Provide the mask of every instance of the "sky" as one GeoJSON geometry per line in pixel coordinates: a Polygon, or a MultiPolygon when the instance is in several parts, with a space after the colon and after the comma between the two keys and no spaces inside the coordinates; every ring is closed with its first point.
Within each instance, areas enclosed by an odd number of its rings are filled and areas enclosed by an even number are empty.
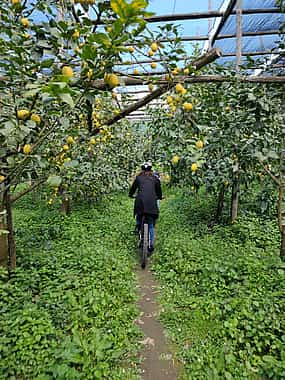
{"type": "MultiPolygon", "coordinates": [[[[157,15],[165,15],[181,13],[205,12],[207,12],[209,8],[209,4],[211,10],[218,10],[224,0],[163,0],[150,0],[150,3],[148,9],[153,12],[157,15]]],[[[191,20],[172,22],[170,23],[177,25],[181,25],[180,31],[182,36],[199,35],[206,35],[208,31],[208,19],[201,19],[199,20],[191,20]]],[[[151,25],[154,27],[155,23],[151,25]]]]}

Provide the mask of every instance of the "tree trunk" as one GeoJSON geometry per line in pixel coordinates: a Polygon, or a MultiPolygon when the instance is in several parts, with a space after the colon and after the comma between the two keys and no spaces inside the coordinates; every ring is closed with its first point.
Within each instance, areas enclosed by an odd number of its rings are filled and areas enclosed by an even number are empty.
{"type": "Polygon", "coordinates": [[[280,255],[283,260],[285,260],[285,225],[283,225],[281,231],[281,240],[280,255]]]}
{"type": "MultiPolygon", "coordinates": [[[[1,233],[0,231],[0,265],[5,267],[6,269],[8,266],[8,249],[7,234],[5,233],[1,233]]],[[[1,211],[0,218],[0,230],[7,230],[7,227],[5,219],[4,208],[0,207],[0,213],[1,211]]]]}
{"type": "Polygon", "coordinates": [[[232,190],[231,207],[231,222],[233,223],[236,221],[238,213],[238,207],[239,189],[239,178],[237,173],[235,173],[234,176],[234,178],[232,186],[232,190]]]}
{"type": "Polygon", "coordinates": [[[70,208],[70,200],[69,198],[65,198],[63,199],[62,200],[62,201],[60,209],[61,213],[66,216],[70,214],[71,209],[70,208]]]}
{"type": "Polygon", "coordinates": [[[224,205],[224,201],[225,191],[226,188],[224,184],[223,183],[220,187],[218,198],[217,206],[216,211],[216,213],[214,219],[215,223],[219,223],[220,220],[222,215],[224,205]]]}
{"type": "Polygon", "coordinates": [[[12,211],[10,194],[8,190],[7,190],[4,195],[4,202],[6,210],[6,217],[8,234],[7,238],[8,246],[8,266],[9,270],[14,270],[16,267],[16,250],[15,239],[14,235],[13,226],[12,211]]]}

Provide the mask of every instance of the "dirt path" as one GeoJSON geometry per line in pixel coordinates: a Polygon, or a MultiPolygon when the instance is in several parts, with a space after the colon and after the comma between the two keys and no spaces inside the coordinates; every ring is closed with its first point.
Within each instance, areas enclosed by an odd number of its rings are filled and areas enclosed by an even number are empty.
{"type": "Polygon", "coordinates": [[[177,380],[179,371],[177,363],[174,361],[173,354],[168,346],[163,327],[158,320],[159,307],[156,301],[157,285],[153,275],[149,269],[141,270],[138,266],[136,273],[138,278],[140,297],[138,304],[141,311],[141,316],[137,321],[137,323],[141,328],[145,336],[142,343],[144,344],[145,348],[141,354],[143,359],[141,366],[142,376],[142,380],[177,380]]]}

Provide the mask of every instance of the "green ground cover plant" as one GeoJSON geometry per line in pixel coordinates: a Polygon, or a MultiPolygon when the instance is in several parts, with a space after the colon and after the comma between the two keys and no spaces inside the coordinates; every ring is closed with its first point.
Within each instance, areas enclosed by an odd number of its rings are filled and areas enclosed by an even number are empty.
{"type": "Polygon", "coordinates": [[[0,330],[0,379],[7,379],[67,380],[80,379],[137,379],[136,354],[140,333],[133,323],[138,314],[135,304],[135,276],[133,272],[134,256],[129,254],[133,251],[133,241],[130,236],[132,210],[126,196],[111,196],[105,201],[96,206],[83,203],[76,206],[71,216],[63,218],[56,209],[47,208],[45,202],[37,201],[32,203],[32,198],[29,196],[17,204],[15,211],[15,220],[18,256],[18,266],[8,282],[6,272],[1,271],[0,307],[1,311],[0,330]]]}
{"type": "Polygon", "coordinates": [[[179,356],[185,367],[184,379],[285,379],[285,359],[284,355],[285,337],[284,264],[278,256],[279,237],[275,220],[258,216],[252,210],[247,213],[245,209],[236,223],[207,227],[215,206],[212,198],[204,192],[197,194],[175,189],[163,205],[159,226],[154,269],[161,284],[161,298],[162,308],[161,318],[179,348],[179,356]]]}

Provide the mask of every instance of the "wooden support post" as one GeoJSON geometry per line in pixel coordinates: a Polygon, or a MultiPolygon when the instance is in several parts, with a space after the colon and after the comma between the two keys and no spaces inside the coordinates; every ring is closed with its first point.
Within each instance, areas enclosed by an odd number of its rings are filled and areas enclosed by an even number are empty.
{"type": "Polygon", "coordinates": [[[68,198],[63,198],[61,204],[60,209],[61,213],[65,216],[69,215],[71,211],[70,203],[70,199],[68,198]]]}
{"type": "Polygon", "coordinates": [[[242,0],[237,0],[236,11],[236,58],[236,72],[239,72],[242,61],[241,62],[242,52],[242,0]]]}
{"type": "MultiPolygon", "coordinates": [[[[209,34],[212,28],[212,19],[210,18],[208,18],[208,34],[209,34]]],[[[212,0],[208,0],[208,11],[209,13],[212,9],[212,0]]]]}
{"type": "Polygon", "coordinates": [[[231,221],[233,224],[236,220],[238,215],[238,211],[239,191],[239,163],[237,162],[233,171],[232,193],[231,202],[231,221]]]}
{"type": "MultiPolygon", "coordinates": [[[[0,265],[5,267],[6,269],[8,266],[8,251],[7,234],[4,232],[0,233],[0,265]]],[[[6,220],[5,216],[5,212],[4,208],[0,207],[0,230],[5,231],[7,230],[6,220]]]]}
{"type": "Polygon", "coordinates": [[[9,270],[14,270],[16,267],[16,250],[14,232],[13,228],[12,209],[12,204],[10,194],[8,189],[5,193],[4,197],[5,201],[6,215],[8,235],[7,239],[8,241],[8,266],[9,270]]]}

